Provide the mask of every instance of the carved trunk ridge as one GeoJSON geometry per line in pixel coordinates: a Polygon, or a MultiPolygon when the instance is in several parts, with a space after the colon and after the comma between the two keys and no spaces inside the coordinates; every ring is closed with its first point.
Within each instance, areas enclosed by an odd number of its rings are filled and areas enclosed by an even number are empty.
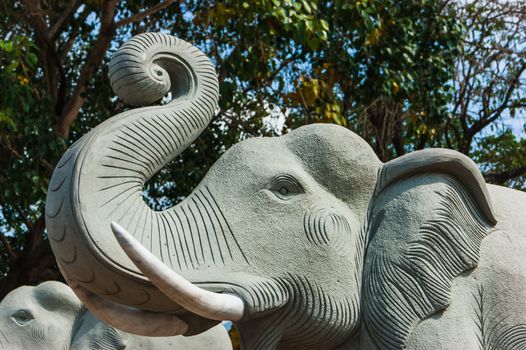
{"type": "Polygon", "coordinates": [[[171,302],[148,282],[118,247],[110,229],[110,221],[118,221],[166,264],[179,271],[191,271],[203,265],[224,264],[232,260],[239,251],[220,211],[207,188],[198,189],[188,200],[169,210],[157,212],[147,206],[142,197],[144,183],[154,174],[191,144],[208,124],[214,113],[218,98],[218,84],[215,71],[210,61],[201,51],[184,41],[168,35],[147,33],[135,37],[121,47],[111,60],[109,74],[112,86],[121,99],[132,105],[147,105],[159,100],[170,91],[173,100],[166,105],[133,109],[111,118],[86,135],[67,151],[58,164],[51,180],[46,205],[47,226],[51,244],[68,277],[94,293],[105,295],[110,299],[154,310],[164,310],[171,302]]]}

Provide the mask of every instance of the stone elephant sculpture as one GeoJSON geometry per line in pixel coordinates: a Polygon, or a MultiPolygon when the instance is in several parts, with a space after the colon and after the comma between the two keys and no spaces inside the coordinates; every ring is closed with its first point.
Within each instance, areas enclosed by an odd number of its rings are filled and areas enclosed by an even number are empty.
{"type": "Polygon", "coordinates": [[[98,319],[82,305],[80,301],[66,284],[50,280],[35,287],[27,286],[19,287],[8,294],[0,303],[0,349],[12,350],[33,349],[45,349],[56,350],[63,349],[92,350],[111,350],[134,349],[169,350],[184,349],[206,350],[213,349],[231,350],[232,346],[225,328],[221,325],[214,327],[202,334],[192,337],[144,337],[126,333],[112,327],[98,319]]]}
{"type": "Polygon", "coordinates": [[[198,49],[169,35],[146,33],[133,38],[112,57],[109,74],[114,90],[127,104],[148,105],[171,91],[174,100],[165,105],[132,109],[109,119],[74,144],[60,160],[50,183],[46,207],[48,235],[61,269],[78,296],[100,317],[126,331],[151,335],[196,334],[224,319],[232,320],[239,331],[243,349],[514,349],[526,346],[526,193],[486,184],[475,164],[461,153],[442,149],[416,151],[384,164],[380,162],[368,144],[349,130],[335,125],[309,125],[276,138],[253,138],[236,144],[217,161],[194,191],[182,203],[164,211],[152,211],[142,198],[144,182],[198,138],[213,116],[218,98],[218,85],[213,65],[198,49]],[[129,316],[117,319],[111,316],[125,313],[129,316]]]}

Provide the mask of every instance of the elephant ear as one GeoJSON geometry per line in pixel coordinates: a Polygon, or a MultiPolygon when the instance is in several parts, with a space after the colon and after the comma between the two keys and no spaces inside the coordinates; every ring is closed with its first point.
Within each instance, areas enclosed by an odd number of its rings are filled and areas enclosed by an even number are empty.
{"type": "Polygon", "coordinates": [[[127,334],[110,326],[99,320],[84,307],[79,313],[74,323],[70,348],[72,350],[117,350],[126,349],[127,345],[127,341],[126,340],[127,334]]]}
{"type": "Polygon", "coordinates": [[[364,266],[363,291],[363,317],[366,333],[363,342],[372,342],[380,349],[401,349],[406,347],[409,336],[420,320],[444,309],[451,303],[450,296],[453,279],[461,273],[477,266],[481,242],[496,224],[485,183],[475,163],[462,154],[450,150],[434,149],[415,152],[386,163],[380,171],[378,184],[370,210],[367,250],[364,266]]]}

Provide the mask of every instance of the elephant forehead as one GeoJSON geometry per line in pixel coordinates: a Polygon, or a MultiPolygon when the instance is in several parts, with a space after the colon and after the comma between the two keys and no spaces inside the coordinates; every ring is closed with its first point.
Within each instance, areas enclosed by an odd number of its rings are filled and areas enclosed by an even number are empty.
{"type": "Polygon", "coordinates": [[[320,163],[328,168],[340,168],[344,166],[355,165],[360,168],[355,170],[369,173],[373,170],[377,170],[381,163],[370,146],[360,137],[346,128],[340,126],[329,124],[313,124],[296,129],[282,138],[287,148],[299,157],[307,165],[319,168],[320,163]]]}
{"type": "Polygon", "coordinates": [[[22,308],[26,308],[34,310],[38,310],[45,309],[51,311],[59,309],[69,312],[78,310],[81,304],[69,287],[62,283],[53,281],[47,281],[35,287],[31,286],[22,286],[12,291],[4,298],[0,304],[0,312],[10,312],[10,310],[14,310],[22,308]]]}
{"type": "Polygon", "coordinates": [[[240,191],[243,186],[237,186],[244,184],[255,186],[279,173],[290,173],[306,180],[305,175],[328,190],[341,200],[349,204],[354,210],[365,211],[373,192],[376,182],[378,171],[382,164],[378,159],[369,145],[357,135],[345,128],[334,125],[320,124],[315,124],[299,128],[282,137],[265,137],[248,139],[237,144],[227,151],[215,165],[208,175],[215,178],[217,183],[229,186],[235,185],[240,191]]]}
{"type": "Polygon", "coordinates": [[[48,281],[42,283],[33,289],[34,298],[38,300],[38,304],[47,309],[52,310],[59,309],[76,310],[80,306],[80,302],[74,293],[66,284],[54,281],[48,281]]]}
{"type": "Polygon", "coordinates": [[[5,320],[5,317],[11,317],[16,311],[21,309],[28,310],[33,313],[37,309],[39,309],[38,303],[35,299],[34,292],[35,287],[27,286],[22,286],[12,291],[1,301],[0,306],[0,317],[5,320]]]}
{"type": "Polygon", "coordinates": [[[3,310],[10,309],[15,309],[23,306],[27,306],[28,302],[34,300],[34,297],[33,293],[34,287],[28,286],[22,286],[12,291],[4,298],[0,304],[0,310],[5,311],[3,310]]]}
{"type": "Polygon", "coordinates": [[[280,138],[274,138],[262,137],[245,140],[235,145],[224,154],[217,163],[213,170],[220,175],[228,175],[241,178],[246,177],[252,178],[257,177],[266,178],[273,175],[278,172],[285,172],[301,168],[298,158],[283,143],[280,138]]]}
{"type": "Polygon", "coordinates": [[[360,137],[346,128],[335,125],[325,124],[311,124],[297,129],[283,137],[284,142],[289,150],[298,157],[306,170],[320,183],[345,202],[355,204],[361,207],[367,204],[369,200],[375,185],[378,171],[382,164],[370,146],[360,137]]]}

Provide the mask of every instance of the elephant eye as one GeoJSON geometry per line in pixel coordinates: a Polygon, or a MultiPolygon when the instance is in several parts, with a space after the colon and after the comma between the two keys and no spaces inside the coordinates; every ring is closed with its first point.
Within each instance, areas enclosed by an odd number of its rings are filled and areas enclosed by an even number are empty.
{"type": "Polygon", "coordinates": [[[273,178],[271,182],[271,190],[279,199],[285,200],[290,199],[294,195],[304,193],[303,187],[298,180],[291,175],[287,174],[280,174],[273,178]]]}
{"type": "Polygon", "coordinates": [[[34,319],[34,318],[30,311],[22,309],[15,312],[11,317],[18,325],[23,326],[24,326],[28,323],[34,319]]]}

